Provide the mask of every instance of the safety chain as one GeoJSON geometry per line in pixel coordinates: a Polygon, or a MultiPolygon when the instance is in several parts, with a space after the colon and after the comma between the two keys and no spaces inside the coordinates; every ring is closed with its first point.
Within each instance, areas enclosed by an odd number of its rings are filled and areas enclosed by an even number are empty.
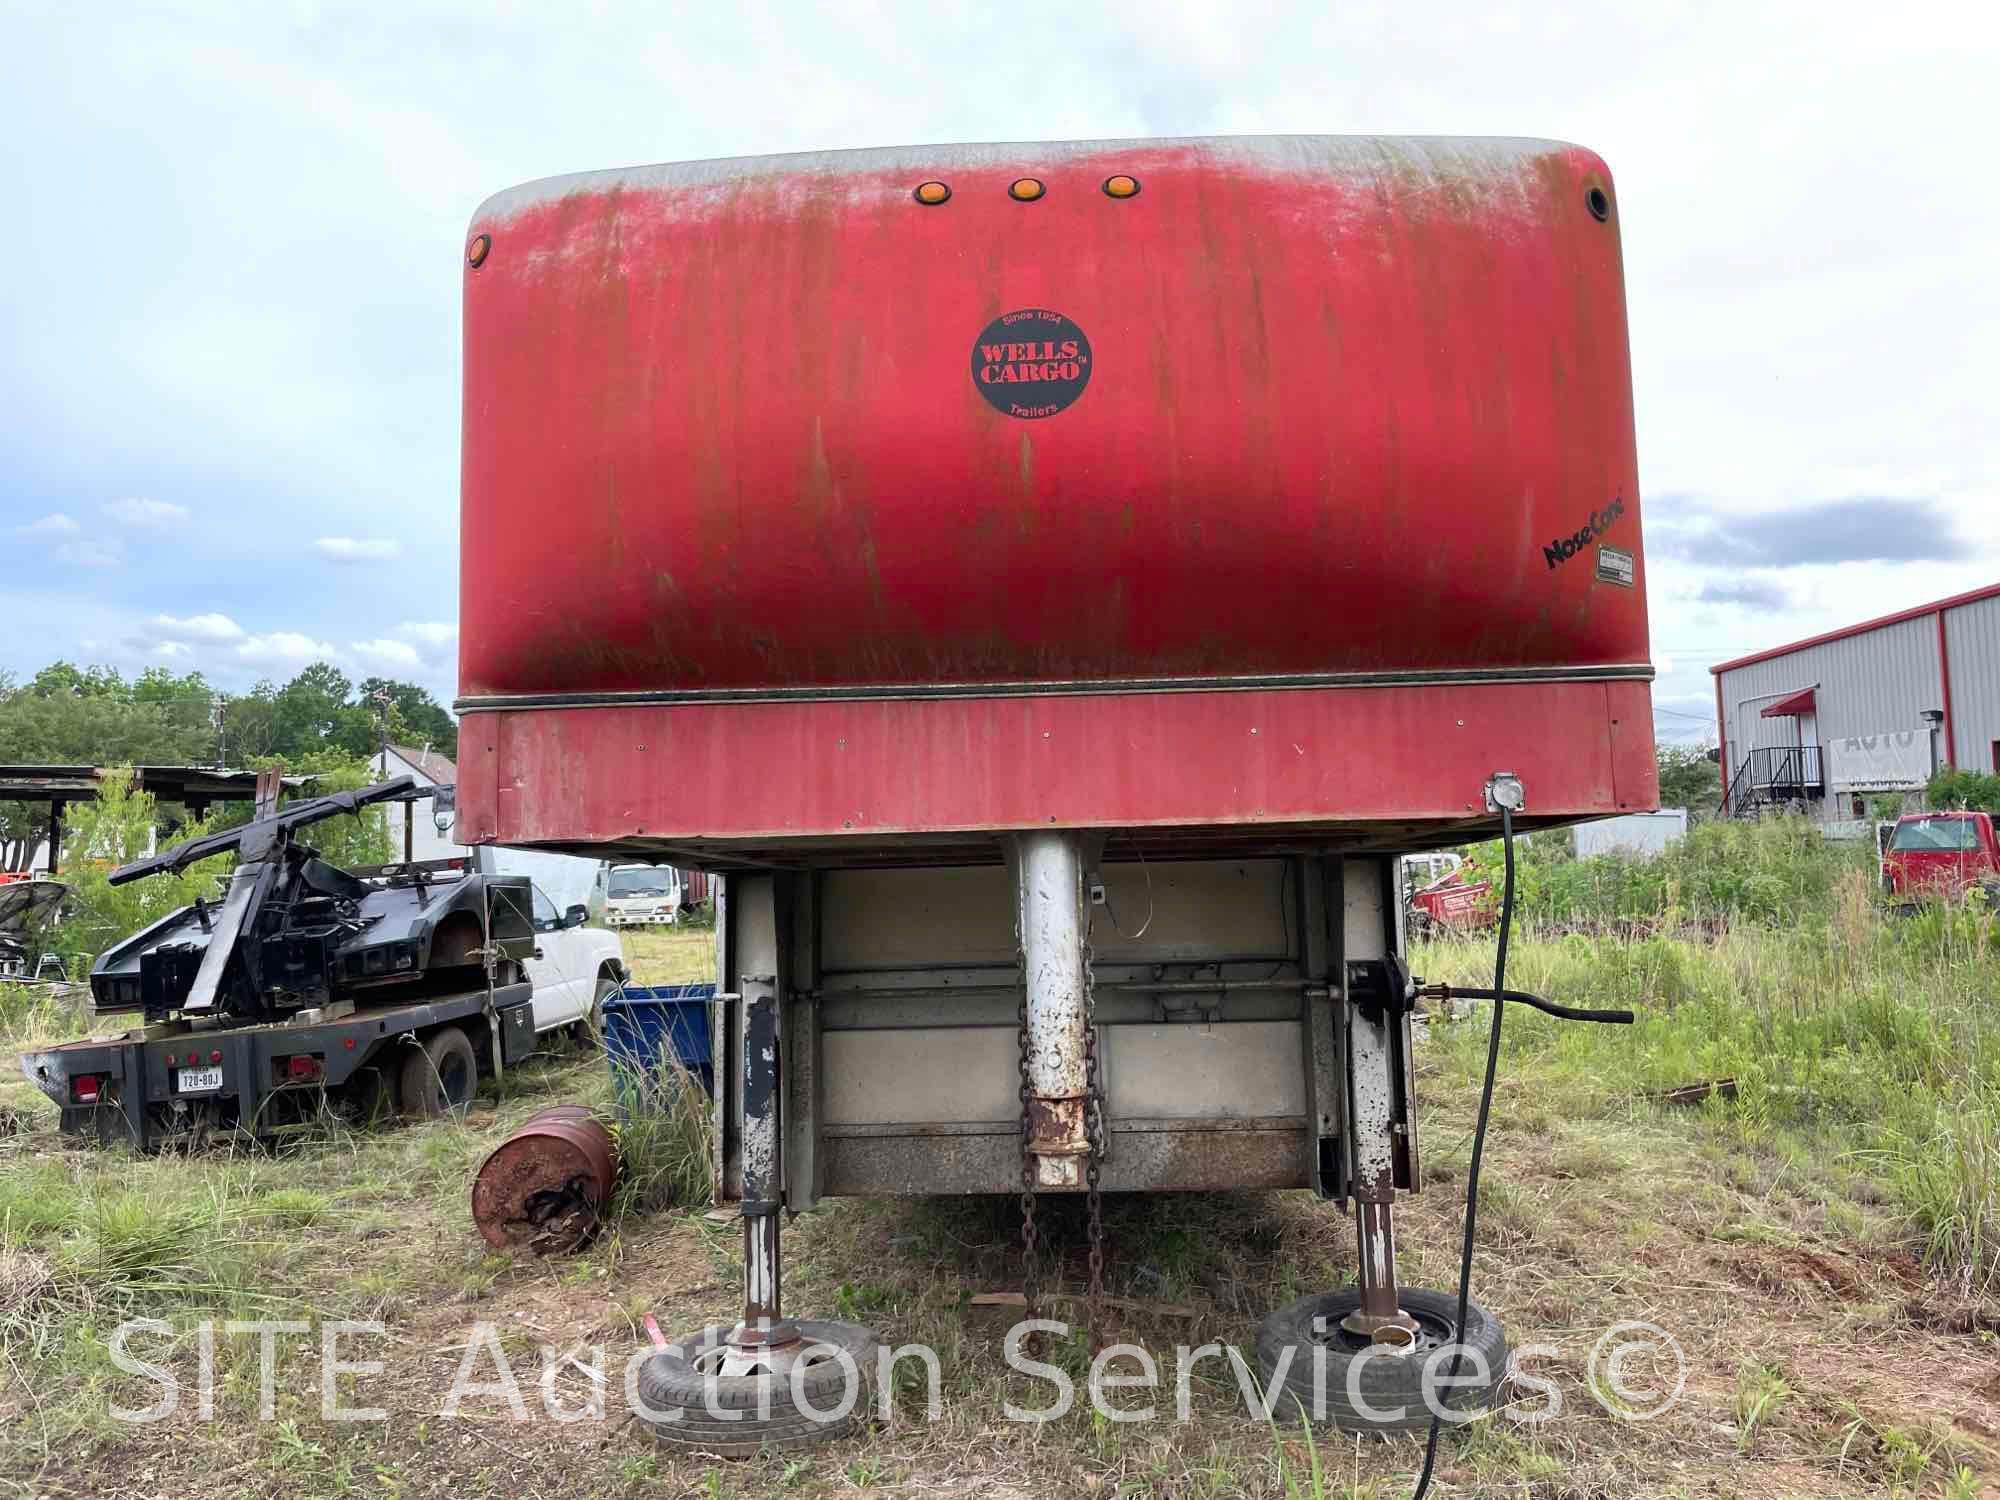
{"type": "MultiPolygon", "coordinates": [[[[1029,1070],[1030,1037],[1024,964],[1023,960],[1023,982],[1017,1015],[1018,1025],[1021,1174],[1020,1202],[1022,1219],[1024,1321],[1039,1319],[1039,1276],[1038,1235],[1036,1223],[1035,1161],[1030,1149],[1031,1133],[1030,1102],[1032,1095],[1029,1070]]],[[[1041,1352],[1040,1332],[1031,1332],[1024,1343],[1030,1359],[1039,1359],[1041,1352]]]]}
{"type": "Polygon", "coordinates": [[[1094,1359],[1104,1348],[1102,1320],[1103,1274],[1105,1254],[1099,1169],[1105,1152],[1103,1101],[1097,1056],[1094,1008],[1094,955],[1089,940],[1088,911],[1084,927],[1084,1007],[1086,1087],[1086,1124],[1089,1148],[1086,1172],[1089,1249],[1088,1261],[1089,1271],[1086,1310],[1089,1350],[1094,1359]]]}
{"type": "Polygon", "coordinates": [[[1102,1098],[1098,1083],[1094,1028],[1086,1032],[1085,1053],[1088,1094],[1087,1123],[1090,1152],[1086,1167],[1089,1250],[1089,1276],[1087,1298],[1087,1319],[1090,1351],[1094,1358],[1104,1347],[1101,1314],[1101,1300],[1103,1296],[1104,1236],[1101,1207],[1100,1166],[1105,1149],[1102,1098]]]}

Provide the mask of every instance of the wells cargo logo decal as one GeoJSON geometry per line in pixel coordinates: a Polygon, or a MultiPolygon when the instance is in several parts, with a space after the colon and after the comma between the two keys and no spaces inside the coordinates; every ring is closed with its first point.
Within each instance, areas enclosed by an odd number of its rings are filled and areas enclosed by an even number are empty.
{"type": "Polygon", "coordinates": [[[1082,330],[1066,316],[1049,310],[1029,309],[1007,313],[986,326],[971,351],[971,372],[974,384],[989,403],[1009,417],[1038,420],[1062,412],[1081,396],[1091,376],[1091,348],[1082,330]]]}

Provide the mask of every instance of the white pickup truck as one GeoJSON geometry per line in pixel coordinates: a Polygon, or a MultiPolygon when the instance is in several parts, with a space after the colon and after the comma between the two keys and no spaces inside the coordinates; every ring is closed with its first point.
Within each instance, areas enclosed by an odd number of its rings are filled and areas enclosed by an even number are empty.
{"type": "Polygon", "coordinates": [[[533,992],[534,1029],[539,1033],[578,1023],[600,1024],[603,1001],[616,991],[625,972],[621,944],[615,933],[586,925],[588,908],[578,903],[560,911],[537,882],[530,887],[536,948],[525,964],[533,992]]]}

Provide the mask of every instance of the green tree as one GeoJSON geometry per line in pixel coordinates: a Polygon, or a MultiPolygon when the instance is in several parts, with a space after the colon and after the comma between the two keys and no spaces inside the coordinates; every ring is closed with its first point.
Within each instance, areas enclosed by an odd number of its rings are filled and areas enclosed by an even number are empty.
{"type": "Polygon", "coordinates": [[[170,705],[194,705],[206,714],[210,707],[213,690],[201,673],[197,671],[178,676],[165,667],[154,666],[145,669],[131,685],[129,695],[131,702],[170,705]]]}
{"type": "MultiPolygon", "coordinates": [[[[66,816],[61,878],[71,887],[63,902],[63,918],[50,946],[69,961],[72,974],[87,972],[92,958],[107,947],[175,909],[191,904],[197,894],[211,900],[218,894],[231,862],[226,855],[203,861],[178,874],[157,876],[114,887],[107,880],[114,868],[147,854],[161,816],[152,794],[132,790],[130,769],[108,774],[95,801],[73,804],[66,816]]],[[[183,825],[176,840],[208,832],[208,823],[191,821],[183,825]]]]}
{"type": "MultiPolygon", "coordinates": [[[[186,679],[154,678],[142,702],[113,668],[79,669],[67,662],[57,662],[42,670],[24,686],[0,685],[0,763],[39,765],[206,764],[213,754],[213,735],[204,703],[191,698],[186,679]]],[[[47,830],[48,807],[35,803],[0,803],[0,865],[22,869],[47,830]]]]}
{"type": "Polygon", "coordinates": [[[116,669],[101,665],[82,670],[66,660],[58,660],[38,672],[27,690],[39,697],[101,697],[129,701],[130,690],[116,669]]]}
{"type": "MultiPolygon", "coordinates": [[[[357,704],[343,709],[327,742],[328,746],[348,756],[365,759],[375,754],[384,731],[373,706],[357,704]]],[[[391,738],[395,738],[395,726],[392,720],[389,729],[391,738]]]]}
{"type": "Polygon", "coordinates": [[[1938,810],[1964,808],[2000,814],[2000,774],[1989,774],[1961,768],[1944,768],[1931,778],[1926,789],[1927,805],[1938,810]]]}
{"type": "Polygon", "coordinates": [[[256,759],[275,754],[277,729],[276,710],[277,687],[267,680],[260,680],[248,694],[229,699],[224,711],[224,733],[225,759],[232,764],[248,764],[256,759]]]}
{"type": "Polygon", "coordinates": [[[328,663],[318,661],[308,666],[276,693],[274,701],[272,752],[290,757],[307,754],[326,746],[339,733],[343,725],[342,714],[350,705],[351,683],[345,675],[328,663]]]}
{"type": "MultiPolygon", "coordinates": [[[[338,816],[304,830],[302,838],[328,862],[344,868],[384,863],[397,857],[384,807],[369,807],[354,817],[338,816]]],[[[367,760],[352,757],[334,748],[313,753],[285,766],[286,771],[315,776],[315,781],[298,796],[318,796],[368,786],[375,780],[367,760]]]]}
{"type": "MultiPolygon", "coordinates": [[[[0,763],[59,765],[209,765],[217,755],[213,687],[199,671],[179,674],[155,665],[128,683],[115,668],[56,661],[22,684],[0,673],[0,763]]],[[[420,685],[371,676],[357,688],[332,664],[315,661],[282,687],[261,680],[248,694],[228,699],[223,710],[223,757],[232,766],[280,765],[293,771],[342,768],[351,785],[361,785],[385,728],[374,693],[387,695],[387,736],[393,743],[430,746],[448,756],[456,756],[456,724],[420,685]]],[[[37,804],[0,804],[0,866],[21,867],[47,829],[47,808],[37,804]]]]}
{"type": "Polygon", "coordinates": [[[457,725],[448,712],[420,685],[397,680],[372,677],[361,682],[358,693],[361,702],[372,707],[376,693],[386,690],[390,698],[392,717],[389,737],[392,742],[423,748],[427,745],[447,757],[455,759],[457,751],[457,725]]]}
{"type": "Polygon", "coordinates": [[[0,763],[65,765],[162,764],[205,764],[212,755],[213,732],[204,713],[187,712],[185,706],[130,702],[105,694],[39,694],[31,687],[0,702],[0,763]]]}
{"type": "Polygon", "coordinates": [[[1656,746],[1661,806],[1665,808],[1687,808],[1695,818],[1711,816],[1718,811],[1722,795],[1719,766],[1712,750],[1705,747],[1662,743],[1656,746]]]}

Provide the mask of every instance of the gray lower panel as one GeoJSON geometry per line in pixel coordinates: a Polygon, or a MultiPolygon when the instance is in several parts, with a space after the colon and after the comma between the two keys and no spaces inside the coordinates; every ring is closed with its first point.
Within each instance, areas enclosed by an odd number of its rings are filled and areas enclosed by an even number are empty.
{"type": "MultiPolygon", "coordinates": [[[[1305,1115],[1302,1024],[1293,1019],[1199,1024],[1108,1025],[1098,1028],[1107,1112],[1112,1121],[1156,1116],[1207,1122],[1305,1115]]],[[[822,1037],[824,1123],[833,1126],[980,1120],[1010,1127],[1020,1116],[1017,1028],[1013,1025],[826,1031],[822,1037]]]]}
{"type": "MultiPolygon", "coordinates": [[[[1239,1190],[1310,1187],[1305,1120],[1283,1125],[1258,1122],[1249,1128],[1215,1128],[1203,1125],[1115,1131],[1100,1182],[1106,1192],[1239,1190]]],[[[824,1129],[819,1144],[824,1173],[822,1190],[826,1195],[917,1196],[1018,1193],[1021,1181],[1019,1133],[846,1134],[824,1129]]]]}

